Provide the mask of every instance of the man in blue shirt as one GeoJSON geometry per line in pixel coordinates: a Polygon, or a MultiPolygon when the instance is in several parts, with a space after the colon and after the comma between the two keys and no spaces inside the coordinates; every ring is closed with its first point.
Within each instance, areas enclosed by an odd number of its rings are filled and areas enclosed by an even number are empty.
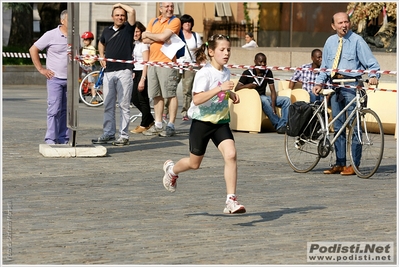
{"type": "MultiPolygon", "coordinates": [[[[349,16],[344,12],[340,12],[333,15],[331,27],[336,31],[336,34],[329,37],[326,42],[323,49],[323,56],[321,68],[332,69],[335,57],[337,53],[340,38],[342,38],[342,48],[338,65],[336,69],[357,70],[368,70],[379,71],[380,67],[377,61],[373,55],[369,47],[362,37],[352,31],[349,16]]],[[[323,172],[326,174],[332,174],[339,173],[342,175],[354,175],[355,173],[352,166],[346,167],[346,131],[343,131],[334,144],[336,155],[336,164],[330,169],[323,172]]],[[[355,97],[355,90],[351,88],[340,87],[331,98],[332,116],[336,117],[341,110],[355,97]]],[[[331,79],[340,79],[361,78],[360,73],[344,72],[337,72],[332,78],[330,72],[321,72],[316,79],[316,84],[313,88],[313,93],[317,96],[322,88],[321,84],[325,83],[331,79]]],[[[356,149],[356,145],[352,145],[352,152],[355,165],[359,167],[361,156],[360,149],[356,149]]],[[[334,124],[334,130],[336,134],[341,127],[346,119],[346,115],[341,115],[334,124]]],[[[369,73],[369,84],[374,85],[378,84],[378,79],[380,75],[376,73],[369,73]]],[[[344,84],[347,86],[357,86],[358,82],[344,84]]],[[[347,111],[349,115],[355,107],[355,103],[347,111]]]]}
{"type": "Polygon", "coordinates": [[[293,89],[297,81],[298,82],[302,83],[302,88],[308,92],[310,96],[310,102],[312,103],[317,100],[321,100],[320,96],[316,96],[312,91],[313,86],[316,79],[319,74],[319,71],[310,70],[313,69],[320,68],[322,60],[322,51],[319,49],[314,49],[311,53],[311,57],[312,63],[305,64],[301,66],[301,70],[297,70],[292,77],[289,84],[289,89],[293,89]]]}

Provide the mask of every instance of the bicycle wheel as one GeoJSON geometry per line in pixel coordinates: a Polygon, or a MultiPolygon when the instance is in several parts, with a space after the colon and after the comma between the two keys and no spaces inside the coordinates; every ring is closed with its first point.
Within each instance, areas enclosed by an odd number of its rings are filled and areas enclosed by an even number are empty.
{"type": "Polygon", "coordinates": [[[319,143],[326,136],[318,131],[324,127],[322,127],[323,123],[322,116],[318,113],[307,126],[311,126],[306,128],[305,129],[301,136],[294,137],[285,135],[285,154],[287,159],[290,166],[295,172],[304,173],[311,171],[318,163],[320,159],[320,156],[318,152],[319,143]]]}
{"type": "Polygon", "coordinates": [[[378,170],[383,156],[384,144],[384,136],[382,124],[377,114],[373,111],[369,109],[364,109],[359,112],[361,131],[360,136],[357,132],[357,121],[355,117],[352,123],[352,127],[350,128],[348,136],[353,138],[348,138],[348,148],[352,165],[358,177],[366,179],[370,177],[378,170]],[[353,153],[355,151],[360,153],[360,164],[356,163],[353,153]]]}
{"type": "Polygon", "coordinates": [[[97,107],[103,105],[103,90],[102,81],[98,81],[100,71],[93,71],[84,77],[80,85],[79,94],[82,101],[88,106],[93,107],[97,107]],[[93,99],[91,88],[96,88],[95,89],[95,96],[93,99]],[[98,84],[98,88],[94,87],[98,84]]]}

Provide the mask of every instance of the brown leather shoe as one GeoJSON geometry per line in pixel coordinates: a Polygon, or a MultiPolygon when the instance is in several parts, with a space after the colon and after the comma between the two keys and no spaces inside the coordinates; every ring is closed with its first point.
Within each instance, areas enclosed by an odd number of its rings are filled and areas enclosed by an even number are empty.
{"type": "Polygon", "coordinates": [[[137,133],[137,129],[138,131],[140,129],[140,125],[138,125],[134,130],[130,130],[131,133],[137,133]]]}
{"type": "Polygon", "coordinates": [[[354,175],[356,174],[352,166],[353,165],[349,165],[347,168],[346,166],[344,170],[339,173],[342,175],[354,175]]]}
{"type": "Polygon", "coordinates": [[[133,130],[129,131],[132,133],[136,134],[141,133],[149,129],[150,128],[152,128],[150,127],[156,123],[154,122],[153,122],[147,127],[143,127],[139,125],[133,130]]]}
{"type": "Polygon", "coordinates": [[[341,173],[341,175],[344,170],[345,166],[342,166],[334,165],[331,169],[327,170],[324,171],[324,174],[335,174],[340,173],[341,173]]]}

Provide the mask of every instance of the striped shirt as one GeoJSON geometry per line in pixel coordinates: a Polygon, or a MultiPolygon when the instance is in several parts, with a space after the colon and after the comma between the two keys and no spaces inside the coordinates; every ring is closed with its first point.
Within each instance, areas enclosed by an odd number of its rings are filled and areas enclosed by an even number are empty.
{"type": "Polygon", "coordinates": [[[319,74],[319,71],[315,72],[311,70],[303,70],[305,68],[307,69],[312,68],[312,63],[308,63],[301,66],[302,70],[299,70],[295,71],[294,75],[291,77],[291,81],[296,82],[301,82],[302,84],[302,88],[310,93],[311,93],[316,79],[319,74]]]}

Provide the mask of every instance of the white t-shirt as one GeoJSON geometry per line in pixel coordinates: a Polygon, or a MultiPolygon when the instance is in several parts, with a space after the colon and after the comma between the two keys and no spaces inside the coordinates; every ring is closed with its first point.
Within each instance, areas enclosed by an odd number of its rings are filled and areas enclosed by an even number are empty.
{"type": "Polygon", "coordinates": [[[139,62],[142,62],[143,60],[143,55],[142,55],[144,51],[148,51],[149,50],[149,46],[148,45],[143,43],[144,42],[136,41],[134,42],[135,46],[132,54],[135,61],[139,61],[138,63],[134,63],[134,70],[143,70],[144,66],[144,65],[139,62]]]}
{"type": "Polygon", "coordinates": [[[184,62],[195,62],[195,58],[194,53],[198,47],[199,48],[202,44],[203,43],[201,39],[201,38],[198,33],[194,32],[191,38],[185,40],[187,45],[185,48],[185,55],[177,60],[177,62],[181,63],[184,62]],[[196,35],[196,39],[195,40],[194,34],[196,35]],[[188,46],[189,50],[188,52],[187,48],[188,46]],[[191,54],[191,58],[190,56],[191,54]],[[192,61],[191,59],[192,57],[192,61]]]}
{"type": "MultiPolygon", "coordinates": [[[[230,122],[229,105],[229,92],[221,92],[216,95],[206,102],[197,106],[192,100],[190,107],[188,111],[188,116],[193,119],[210,122],[217,124],[226,123],[230,122]]],[[[224,82],[230,80],[230,70],[224,67],[222,71],[217,70],[209,63],[208,63],[203,67],[196,73],[193,85],[192,92],[193,94],[208,91],[220,85],[224,82]]]]}
{"type": "Polygon", "coordinates": [[[253,48],[258,47],[257,43],[253,40],[250,41],[250,42],[243,45],[242,48],[253,48]]]}

